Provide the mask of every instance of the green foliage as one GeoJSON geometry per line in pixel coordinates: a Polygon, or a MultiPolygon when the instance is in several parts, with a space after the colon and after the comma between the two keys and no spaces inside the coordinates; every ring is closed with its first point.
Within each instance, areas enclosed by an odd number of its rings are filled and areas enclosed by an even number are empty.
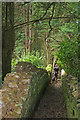
{"type": "Polygon", "coordinates": [[[77,36],[78,30],[78,22],[77,24],[78,20],[79,19],[73,19],[71,22],[67,23],[65,23],[65,25],[61,27],[60,33],[65,34],[66,36],[67,32],[71,34],[75,34],[74,35],[76,34],[77,36]]]}
{"type": "Polygon", "coordinates": [[[66,40],[61,41],[59,45],[60,45],[59,48],[58,52],[56,53],[55,53],[58,58],[59,58],[58,63],[59,64],[63,65],[61,66],[64,67],[66,72],[69,74],[73,74],[73,72],[76,76],[77,74],[77,58],[78,60],[77,56],[78,52],[77,54],[78,50],[78,46],[77,48],[78,44],[77,39],[70,39],[66,37],[63,38],[66,40]]]}
{"type": "Polygon", "coordinates": [[[46,68],[47,72],[51,72],[52,68],[52,65],[50,64],[48,64],[46,68]]]}
{"type": "MultiPolygon", "coordinates": [[[[56,3],[55,6],[53,14],[53,18],[55,18],[55,19],[51,19],[50,24],[49,26],[49,21],[48,19],[42,20],[38,21],[40,22],[30,23],[31,29],[33,34],[31,38],[28,36],[27,40],[31,39],[32,41],[31,51],[32,50],[37,50],[41,53],[39,54],[38,52],[34,53],[35,52],[30,53],[29,51],[28,56],[29,57],[26,57],[25,52],[25,37],[24,28],[23,28],[18,31],[16,31],[16,39],[15,48],[13,56],[13,64],[12,68],[18,61],[21,61],[30,62],[35,65],[35,66],[44,68],[43,63],[46,57],[45,58],[42,56],[40,56],[40,54],[44,54],[46,56],[46,44],[45,40],[46,34],[47,32],[47,36],[50,29],[50,25],[51,25],[53,29],[50,34],[48,38],[48,44],[50,48],[51,46],[51,53],[50,54],[54,56],[55,55],[58,59],[58,61],[57,62],[60,68],[64,68],[67,73],[74,73],[76,76],[77,72],[77,53],[78,55],[77,49],[78,41],[77,43],[78,31],[78,18],[77,20],[78,14],[78,3],[67,3],[59,2],[61,3],[56,3]],[[56,17],[60,17],[58,20],[58,18],[56,19],[56,17]],[[67,37],[70,36],[70,39],[67,37]]],[[[30,20],[35,20],[39,19],[43,16],[46,11],[47,14],[43,17],[46,18],[50,18],[52,14],[52,5],[47,11],[48,6],[52,3],[48,2],[43,3],[45,2],[40,3],[36,2],[32,2],[31,5],[31,15],[30,20]]],[[[18,16],[16,15],[15,20],[15,22],[18,21],[22,21],[22,23],[23,23],[22,19],[23,19],[26,20],[26,15],[22,18],[22,14],[21,10],[19,8],[18,12],[21,14],[18,16]]],[[[27,3],[23,5],[20,3],[17,4],[21,5],[26,8],[29,7],[29,3],[27,3]]],[[[46,67],[47,71],[51,71],[51,67],[49,66],[46,67]]],[[[17,14],[16,10],[15,13],[15,14],[17,14]]],[[[49,53],[49,48],[48,51],[49,53]]],[[[49,57],[48,60],[50,57],[49,55],[49,57]]],[[[17,10],[17,7],[16,8],[17,10]]],[[[50,61],[49,62],[50,64],[50,61]]]]}
{"type": "Polygon", "coordinates": [[[11,69],[12,73],[14,70],[14,66],[18,63],[18,59],[12,58],[11,65],[11,69]]]}
{"type": "Polygon", "coordinates": [[[25,43],[24,39],[25,41],[24,37],[25,39],[24,33],[20,30],[21,31],[16,31],[15,34],[16,34],[15,37],[16,38],[14,50],[13,54],[13,58],[18,59],[19,59],[24,52],[25,48],[24,41],[25,43]]]}
{"type": "MultiPolygon", "coordinates": [[[[64,10],[64,14],[63,12],[62,12],[65,17],[65,15],[68,16],[72,17],[77,16],[73,19],[67,18],[68,19],[63,19],[59,21],[57,19],[58,24],[57,29],[59,28],[59,30],[57,30],[57,33],[56,31],[53,37],[53,41],[50,44],[53,55],[55,54],[55,55],[58,59],[57,64],[58,64],[60,68],[64,68],[65,70],[68,74],[73,74],[71,75],[77,76],[78,68],[78,62],[77,64],[78,60],[78,38],[77,40],[78,36],[78,18],[77,20],[78,12],[78,4],[76,3],[77,4],[71,3],[66,3],[65,5],[62,3],[59,4],[63,4],[63,8],[64,8],[66,4],[66,9],[64,10]],[[69,10],[68,8],[69,6],[69,10]],[[65,10],[66,10],[67,10],[66,12],[65,10]]],[[[62,10],[62,7],[59,12],[60,14],[62,10]]],[[[54,24],[57,25],[56,23],[54,24]]],[[[56,21],[56,19],[54,20],[56,21]]]]}
{"type": "Polygon", "coordinates": [[[13,57],[12,62],[12,72],[14,68],[14,67],[17,63],[22,61],[27,62],[29,62],[36,66],[37,68],[41,68],[45,69],[44,63],[45,57],[46,56],[40,56],[40,54],[37,50],[36,52],[34,51],[30,52],[32,53],[28,52],[28,57],[26,57],[25,52],[21,57],[20,59],[18,56],[18,59],[14,59],[13,57]]]}

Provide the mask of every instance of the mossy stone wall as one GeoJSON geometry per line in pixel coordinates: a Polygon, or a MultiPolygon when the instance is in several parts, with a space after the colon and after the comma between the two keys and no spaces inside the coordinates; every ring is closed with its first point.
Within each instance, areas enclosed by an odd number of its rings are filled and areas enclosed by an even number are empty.
{"type": "Polygon", "coordinates": [[[46,72],[43,74],[42,72],[44,71],[38,71],[37,73],[33,75],[29,88],[27,98],[23,105],[23,107],[21,117],[31,117],[32,116],[32,112],[33,112],[36,105],[40,98],[43,93],[44,90],[47,86],[49,82],[49,78],[46,72]]]}
{"type": "Polygon", "coordinates": [[[49,83],[49,78],[48,74],[46,70],[36,68],[35,66],[30,63],[22,62],[18,63],[15,67],[14,71],[16,71],[13,73],[8,73],[5,78],[4,81],[4,83],[1,90],[0,89],[0,93],[2,93],[2,101],[1,100],[0,102],[2,102],[2,114],[2,118],[27,118],[31,117],[38,102],[40,98],[43,93],[43,92],[49,83]]]}
{"type": "Polygon", "coordinates": [[[79,90],[78,92],[78,82],[77,78],[70,76],[66,76],[62,78],[62,85],[63,93],[65,98],[67,111],[68,117],[69,118],[76,118],[80,120],[79,116],[80,112],[80,106],[79,108],[80,104],[80,100],[78,94],[79,90]]]}

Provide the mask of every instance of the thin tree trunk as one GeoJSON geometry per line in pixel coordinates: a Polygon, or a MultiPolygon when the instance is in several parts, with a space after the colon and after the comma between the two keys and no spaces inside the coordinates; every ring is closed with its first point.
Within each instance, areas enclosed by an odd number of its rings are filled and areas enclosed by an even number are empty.
{"type": "Polygon", "coordinates": [[[53,64],[53,70],[54,68],[54,67],[56,60],[55,56],[54,55],[53,64]]]}
{"type": "MultiPolygon", "coordinates": [[[[28,31],[29,29],[29,25],[26,25],[25,28],[25,52],[27,57],[28,55],[28,43],[29,31],[28,31]]],[[[25,10],[26,18],[26,22],[30,21],[29,20],[28,16],[29,17],[28,9],[25,10]]]]}
{"type": "Polygon", "coordinates": [[[37,51],[37,41],[38,37],[36,27],[37,27],[37,23],[34,23],[34,29],[35,27],[34,32],[34,38],[32,47],[35,52],[37,51]]]}
{"type": "Polygon", "coordinates": [[[28,39],[27,30],[27,25],[25,28],[25,48],[26,56],[28,56],[28,42],[27,37],[28,39]]]}
{"type": "MultiPolygon", "coordinates": [[[[29,24],[29,51],[31,51],[31,26],[29,24]]],[[[31,14],[31,3],[30,1],[29,12],[29,20],[30,22],[31,14]]]]}
{"type": "Polygon", "coordinates": [[[48,60],[49,56],[48,51],[48,43],[47,32],[46,35],[46,49],[47,61],[47,66],[49,62],[48,60]]]}
{"type": "Polygon", "coordinates": [[[33,39],[31,41],[31,46],[30,51],[31,53],[33,49],[34,37],[34,25],[32,23],[31,35],[31,36],[33,39]]]}

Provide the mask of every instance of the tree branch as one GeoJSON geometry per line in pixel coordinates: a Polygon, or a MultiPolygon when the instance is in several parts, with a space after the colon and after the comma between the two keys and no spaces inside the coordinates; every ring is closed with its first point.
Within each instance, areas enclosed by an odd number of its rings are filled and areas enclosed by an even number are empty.
{"type": "Polygon", "coordinates": [[[55,6],[55,2],[53,5],[52,14],[49,20],[49,25],[51,30],[52,28],[52,27],[50,23],[53,17],[54,10],[55,6]]]}
{"type": "Polygon", "coordinates": [[[50,34],[53,29],[50,23],[53,18],[54,9],[55,7],[55,2],[53,5],[52,14],[49,20],[50,32],[49,30],[48,36],[44,39],[47,39],[48,38],[50,34]]]}
{"type": "MultiPolygon", "coordinates": [[[[24,25],[37,22],[50,19],[50,17],[48,18],[40,19],[42,18],[35,20],[31,20],[33,21],[26,22],[16,25],[12,27],[8,26],[8,28],[4,29],[3,27],[3,31],[7,31],[13,29],[18,29],[22,27],[22,25],[24,25]]],[[[64,18],[74,19],[75,18],[80,19],[79,17],[54,17],[51,19],[66,19],[64,18]]]]}
{"type": "Polygon", "coordinates": [[[43,19],[43,18],[47,13],[48,9],[52,6],[51,5],[55,4],[52,2],[48,7],[46,10],[46,11],[42,17],[39,19],[43,19]]]}

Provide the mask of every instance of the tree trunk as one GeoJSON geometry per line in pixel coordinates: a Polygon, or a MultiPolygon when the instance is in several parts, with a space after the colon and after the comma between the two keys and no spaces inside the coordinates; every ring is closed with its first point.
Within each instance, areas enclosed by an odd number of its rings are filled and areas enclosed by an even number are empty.
{"type": "MultiPolygon", "coordinates": [[[[25,51],[27,57],[28,55],[28,34],[27,29],[28,31],[28,26],[26,24],[25,29],[25,51]]],[[[28,15],[27,10],[25,10],[26,16],[26,23],[28,21],[27,18],[27,13],[28,15]]]]}
{"type": "Polygon", "coordinates": [[[33,49],[36,53],[38,45],[37,44],[38,36],[36,28],[37,28],[37,23],[34,23],[34,38],[32,46],[33,49]]]}
{"type": "Polygon", "coordinates": [[[2,23],[2,19],[1,21],[2,15],[2,3],[0,3],[0,90],[2,86],[2,25],[1,27],[2,23]]]}
{"type": "Polygon", "coordinates": [[[47,32],[46,35],[46,49],[47,61],[47,66],[49,63],[48,58],[49,60],[48,48],[48,43],[47,32]]]}
{"type": "Polygon", "coordinates": [[[53,70],[54,68],[54,67],[56,60],[55,56],[54,55],[53,64],[53,70]]]}
{"type": "Polygon", "coordinates": [[[14,24],[14,3],[10,2],[11,3],[6,3],[6,8],[4,9],[6,9],[5,24],[5,30],[7,26],[8,28],[8,23],[11,27],[11,29],[7,31],[3,30],[5,31],[2,31],[2,78],[4,78],[6,74],[11,72],[11,63],[12,55],[15,43],[14,34],[14,30],[12,28],[14,24]],[[8,12],[9,10],[9,14],[8,16],[8,12]]]}
{"type": "MultiPolygon", "coordinates": [[[[29,53],[31,50],[31,25],[29,25],[29,53]]],[[[31,14],[31,3],[30,1],[29,10],[29,20],[30,22],[31,14]]]]}
{"type": "MultiPolygon", "coordinates": [[[[28,41],[29,37],[29,25],[26,25],[25,30],[25,48],[26,56],[28,56],[29,44],[29,39],[28,41]]],[[[29,3],[28,3],[26,11],[26,22],[29,22],[29,3]]]]}

